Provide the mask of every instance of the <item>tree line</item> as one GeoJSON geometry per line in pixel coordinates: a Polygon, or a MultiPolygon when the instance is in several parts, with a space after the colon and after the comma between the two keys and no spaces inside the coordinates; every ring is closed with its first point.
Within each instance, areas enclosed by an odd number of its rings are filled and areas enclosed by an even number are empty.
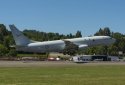
{"type": "MultiPolygon", "coordinates": [[[[73,43],[67,42],[66,41],[67,45],[65,46],[69,46],[64,49],[64,54],[74,55],[75,54],[88,54],[105,55],[124,55],[125,51],[125,35],[118,32],[112,32],[109,27],[104,27],[106,28],[100,28],[99,31],[98,31],[93,35],[98,36],[103,36],[101,35],[110,36],[116,39],[116,42],[113,44],[109,46],[97,46],[89,48],[85,50],[81,50],[79,51],[77,46],[72,47],[73,43]],[[70,47],[72,48],[71,53],[70,51],[70,47]],[[71,45],[68,45],[69,44],[71,45]]],[[[58,40],[60,39],[75,38],[82,37],[81,31],[78,30],[75,35],[71,33],[66,35],[62,34],[49,32],[49,33],[37,31],[38,30],[27,30],[27,29],[23,31],[24,35],[25,35],[29,38],[33,40],[40,41],[58,40]]],[[[13,48],[10,47],[16,44],[15,43],[11,33],[11,31],[7,30],[5,25],[4,24],[0,24],[0,56],[16,56],[17,54],[16,50],[13,48]]]]}

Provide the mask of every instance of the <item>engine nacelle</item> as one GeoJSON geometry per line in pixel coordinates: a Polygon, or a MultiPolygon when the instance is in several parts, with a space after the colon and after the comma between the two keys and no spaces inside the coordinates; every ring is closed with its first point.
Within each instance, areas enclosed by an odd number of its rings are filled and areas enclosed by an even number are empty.
{"type": "Polygon", "coordinates": [[[79,49],[84,49],[88,47],[88,45],[84,44],[83,45],[79,45],[79,49]]]}

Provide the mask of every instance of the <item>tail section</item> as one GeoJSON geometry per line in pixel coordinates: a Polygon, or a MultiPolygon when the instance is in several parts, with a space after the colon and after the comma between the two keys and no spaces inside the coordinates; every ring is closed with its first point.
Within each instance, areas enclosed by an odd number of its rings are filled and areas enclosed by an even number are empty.
{"type": "Polygon", "coordinates": [[[19,31],[14,25],[9,25],[10,28],[15,41],[16,45],[19,46],[24,46],[30,43],[31,43],[31,39],[30,41],[25,35],[24,37],[24,34],[19,31]]]}

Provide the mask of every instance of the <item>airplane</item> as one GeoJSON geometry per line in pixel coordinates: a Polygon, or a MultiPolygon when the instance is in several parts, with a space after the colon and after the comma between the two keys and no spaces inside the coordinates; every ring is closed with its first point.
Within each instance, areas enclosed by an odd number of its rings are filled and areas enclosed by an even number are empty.
{"type": "Polygon", "coordinates": [[[10,28],[14,39],[16,44],[16,51],[30,52],[39,53],[54,52],[62,52],[65,47],[66,43],[65,42],[67,41],[72,43],[78,46],[79,49],[83,49],[94,46],[101,45],[109,45],[115,42],[115,39],[108,36],[99,36],[85,37],[81,38],[65,39],[61,40],[45,41],[41,42],[37,41],[34,41],[29,39],[21,32],[14,26],[16,25],[9,25],[10,28]]]}

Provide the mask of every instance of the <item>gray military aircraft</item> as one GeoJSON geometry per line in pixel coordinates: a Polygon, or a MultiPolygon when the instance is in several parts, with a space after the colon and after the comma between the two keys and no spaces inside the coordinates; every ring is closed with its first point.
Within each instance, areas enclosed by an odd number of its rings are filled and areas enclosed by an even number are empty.
{"type": "Polygon", "coordinates": [[[61,40],[45,41],[41,42],[37,41],[34,41],[29,39],[22,33],[13,25],[9,25],[10,28],[16,44],[16,49],[17,51],[32,52],[42,53],[51,52],[62,52],[65,47],[66,44],[64,43],[67,41],[71,42],[79,47],[79,49],[83,49],[94,46],[101,45],[109,45],[115,42],[115,39],[108,36],[99,36],[85,37],[81,38],[65,39],[61,40]]]}

